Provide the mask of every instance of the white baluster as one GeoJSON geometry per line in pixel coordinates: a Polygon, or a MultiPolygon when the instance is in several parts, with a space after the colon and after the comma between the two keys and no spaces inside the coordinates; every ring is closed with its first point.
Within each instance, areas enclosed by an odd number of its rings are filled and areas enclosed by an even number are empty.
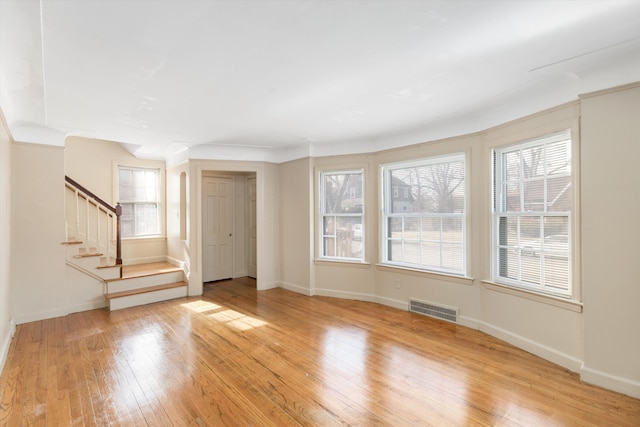
{"type": "Polygon", "coordinates": [[[97,230],[96,233],[96,245],[99,249],[101,240],[100,235],[100,206],[96,201],[96,216],[97,214],[96,223],[97,230]]]}

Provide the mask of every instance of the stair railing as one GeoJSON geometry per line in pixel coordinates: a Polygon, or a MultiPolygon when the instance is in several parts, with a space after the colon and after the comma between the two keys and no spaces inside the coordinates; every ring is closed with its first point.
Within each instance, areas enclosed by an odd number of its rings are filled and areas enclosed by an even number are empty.
{"type": "Polygon", "coordinates": [[[85,236],[88,241],[95,235],[96,244],[100,246],[102,229],[100,220],[101,212],[105,214],[108,220],[106,222],[106,247],[108,256],[111,252],[111,249],[113,233],[115,233],[116,250],[115,259],[115,265],[122,265],[121,238],[120,219],[122,212],[122,207],[118,202],[115,207],[109,204],[89,190],[68,176],[65,176],[65,186],[74,193],[75,213],[75,229],[77,233],[81,233],[80,213],[81,205],[84,203],[83,209],[86,209],[86,224],[83,224],[86,228],[85,236]],[[95,233],[91,232],[91,221],[92,216],[90,212],[94,207],[96,211],[95,220],[95,233]],[[84,202],[80,202],[82,198],[84,202]]]}

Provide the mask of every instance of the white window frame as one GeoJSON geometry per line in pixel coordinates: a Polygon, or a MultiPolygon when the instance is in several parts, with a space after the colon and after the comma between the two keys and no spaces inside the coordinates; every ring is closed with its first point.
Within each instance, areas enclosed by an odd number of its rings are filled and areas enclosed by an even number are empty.
{"type": "MultiPolygon", "coordinates": [[[[467,155],[464,151],[445,155],[428,157],[423,159],[384,164],[380,166],[381,233],[380,238],[380,257],[382,265],[405,268],[427,272],[463,277],[467,277],[467,256],[468,238],[467,234],[468,188],[469,184],[468,175],[467,155]],[[443,266],[442,255],[439,266],[434,266],[389,260],[389,245],[389,225],[390,219],[395,217],[414,218],[462,218],[462,241],[461,245],[462,261],[462,267],[458,269],[447,268],[443,266]],[[396,198],[400,196],[399,188],[391,183],[391,171],[448,163],[453,162],[463,162],[464,179],[462,186],[464,193],[464,205],[462,213],[391,213],[392,201],[392,195],[396,198]]],[[[447,242],[442,236],[437,241],[419,238],[420,246],[423,242],[438,243],[442,252],[443,244],[458,244],[458,242],[447,242]]],[[[401,238],[403,246],[406,239],[401,238]]]]}
{"type": "MultiPolygon", "coordinates": [[[[357,262],[361,263],[365,261],[366,250],[365,239],[366,235],[365,218],[365,173],[363,168],[348,168],[350,169],[328,170],[320,170],[318,174],[318,220],[317,225],[318,231],[317,258],[321,260],[357,262]],[[325,176],[330,175],[346,175],[348,174],[360,174],[361,178],[362,212],[352,213],[327,213],[325,207],[325,176]],[[361,219],[361,235],[358,239],[361,246],[360,256],[339,256],[338,249],[339,236],[337,234],[337,229],[331,230],[325,230],[325,219],[329,218],[333,218],[333,224],[337,224],[338,218],[359,218],[361,219]],[[334,242],[333,255],[327,255],[325,252],[325,241],[330,241],[334,242]]],[[[345,193],[345,198],[352,200],[349,193],[345,193]]]]}
{"type": "Polygon", "coordinates": [[[149,234],[136,234],[128,236],[122,236],[122,240],[141,239],[164,237],[164,212],[163,207],[164,205],[162,197],[164,193],[163,172],[161,168],[157,167],[149,167],[125,164],[116,164],[116,184],[115,188],[116,192],[116,200],[123,206],[126,204],[145,204],[154,203],[157,207],[157,233],[149,234]],[[121,200],[120,195],[120,171],[122,170],[152,171],[156,173],[156,195],[154,201],[121,200]]]}
{"type": "MultiPolygon", "coordinates": [[[[575,223],[576,199],[575,195],[569,198],[571,206],[569,211],[547,211],[546,166],[544,176],[544,209],[540,211],[510,212],[504,208],[504,166],[499,160],[503,154],[519,151],[538,146],[545,146],[569,139],[570,170],[569,179],[573,194],[578,191],[576,184],[577,177],[576,161],[576,143],[571,128],[564,131],[552,133],[538,137],[498,147],[492,149],[491,158],[492,166],[491,171],[492,217],[491,260],[492,264],[491,273],[493,282],[520,290],[567,299],[577,300],[577,287],[573,284],[575,263],[574,246],[576,235],[575,223]],[[500,261],[499,250],[508,251],[509,247],[499,245],[500,218],[516,218],[518,217],[538,218],[542,221],[549,217],[557,217],[566,218],[568,238],[567,247],[568,282],[566,291],[545,285],[544,280],[537,284],[528,281],[518,280],[500,275],[500,261]]],[[[541,277],[545,277],[544,272],[545,264],[543,258],[540,265],[540,271],[541,277]]],[[[522,247],[520,230],[518,231],[516,246],[522,247]]],[[[519,274],[522,275],[521,266],[518,266],[519,274]]],[[[521,179],[525,179],[521,171],[521,179]]],[[[545,236],[540,236],[542,242],[545,236]]]]}

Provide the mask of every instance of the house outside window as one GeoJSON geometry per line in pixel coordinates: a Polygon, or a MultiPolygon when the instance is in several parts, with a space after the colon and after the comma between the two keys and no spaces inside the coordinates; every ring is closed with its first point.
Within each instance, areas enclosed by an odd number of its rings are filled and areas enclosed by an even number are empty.
{"type": "Polygon", "coordinates": [[[465,159],[463,153],[440,157],[436,157],[382,166],[383,192],[383,206],[382,255],[383,263],[416,269],[462,275],[466,274],[465,201],[465,159]]]}
{"type": "Polygon", "coordinates": [[[320,234],[320,258],[360,261],[364,261],[364,202],[363,170],[335,171],[320,172],[320,222],[319,226],[320,234]]]}
{"type": "Polygon", "coordinates": [[[569,130],[561,133],[496,149],[493,153],[494,169],[493,173],[494,197],[493,222],[493,282],[564,297],[572,297],[571,271],[572,245],[571,219],[572,215],[572,177],[571,136],[569,130]]]}
{"type": "Polygon", "coordinates": [[[118,166],[118,200],[122,207],[121,226],[121,234],[123,238],[132,237],[157,236],[161,234],[160,219],[160,170],[118,166]]]}

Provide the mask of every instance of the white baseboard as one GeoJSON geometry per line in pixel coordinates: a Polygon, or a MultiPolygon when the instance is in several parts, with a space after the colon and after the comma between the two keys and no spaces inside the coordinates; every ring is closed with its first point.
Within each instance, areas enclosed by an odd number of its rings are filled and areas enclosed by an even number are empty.
{"type": "Polygon", "coordinates": [[[9,323],[9,333],[6,338],[2,344],[0,356],[0,373],[2,372],[7,358],[11,343],[12,339],[15,335],[16,325],[12,319],[9,323]]]}
{"type": "Polygon", "coordinates": [[[91,302],[72,306],[65,307],[53,310],[27,314],[19,317],[16,320],[16,324],[21,324],[53,318],[65,316],[69,314],[84,311],[103,308],[106,307],[106,301],[100,300],[96,300],[91,302]]]}
{"type": "MultiPolygon", "coordinates": [[[[476,321],[479,330],[517,347],[574,372],[580,372],[582,365],[582,360],[579,359],[524,337],[483,322],[476,321]]],[[[472,322],[471,318],[465,320],[472,322]]]]}
{"type": "MultiPolygon", "coordinates": [[[[298,293],[308,296],[312,296],[313,294],[309,288],[304,287],[300,286],[287,282],[272,282],[278,285],[272,287],[279,287],[298,293]]],[[[271,289],[270,284],[265,284],[267,285],[263,285],[262,289],[271,289]]]]}
{"type": "Polygon", "coordinates": [[[342,291],[338,291],[329,289],[315,288],[314,295],[331,297],[369,302],[377,302],[376,296],[371,294],[367,294],[352,292],[342,291]]]}
{"type": "Polygon", "coordinates": [[[591,384],[621,393],[635,398],[640,399],[640,382],[635,381],[609,374],[597,370],[582,366],[580,373],[580,379],[585,382],[591,384]]]}
{"type": "Polygon", "coordinates": [[[70,314],[85,311],[104,308],[107,307],[107,303],[105,299],[101,297],[101,299],[92,302],[81,304],[75,306],[67,307],[67,314],[70,314]]]}
{"type": "Polygon", "coordinates": [[[282,286],[282,282],[276,281],[272,282],[264,283],[260,283],[260,288],[259,286],[258,290],[267,290],[276,288],[281,287],[285,287],[283,286],[282,286]]]}
{"type": "Polygon", "coordinates": [[[185,262],[172,257],[166,256],[166,262],[167,262],[176,266],[184,270],[185,268],[185,262]]]}
{"type": "Polygon", "coordinates": [[[377,296],[376,295],[375,302],[388,306],[401,310],[406,311],[408,311],[409,306],[407,301],[403,301],[385,297],[377,296]]]}

